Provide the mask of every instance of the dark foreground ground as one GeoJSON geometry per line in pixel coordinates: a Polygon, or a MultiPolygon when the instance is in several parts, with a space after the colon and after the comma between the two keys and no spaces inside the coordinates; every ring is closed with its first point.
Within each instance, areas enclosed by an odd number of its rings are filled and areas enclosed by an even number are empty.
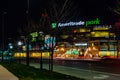
{"type": "Polygon", "coordinates": [[[51,72],[47,70],[43,69],[44,70],[37,69],[33,67],[27,67],[27,66],[23,64],[19,64],[14,62],[8,63],[10,62],[4,62],[0,63],[0,65],[4,66],[6,68],[16,76],[20,79],[18,80],[85,80],[85,79],[73,77],[68,75],[66,75],[59,73],[55,72],[51,72]]]}

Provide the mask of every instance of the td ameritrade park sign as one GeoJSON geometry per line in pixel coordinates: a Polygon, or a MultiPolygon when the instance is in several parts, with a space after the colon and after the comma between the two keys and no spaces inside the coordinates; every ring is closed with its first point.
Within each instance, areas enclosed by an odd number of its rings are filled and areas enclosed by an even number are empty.
{"type": "Polygon", "coordinates": [[[87,28],[87,26],[100,24],[100,20],[98,18],[94,19],[96,20],[84,21],[73,22],[61,23],[56,24],[58,23],[52,23],[52,28],[60,27],[64,27],[77,26],[86,26],[87,28]]]}

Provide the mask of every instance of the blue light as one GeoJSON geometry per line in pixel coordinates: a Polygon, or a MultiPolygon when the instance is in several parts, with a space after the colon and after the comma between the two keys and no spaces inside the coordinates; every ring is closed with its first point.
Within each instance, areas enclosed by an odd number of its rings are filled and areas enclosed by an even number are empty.
{"type": "Polygon", "coordinates": [[[13,47],[12,43],[10,43],[8,44],[10,49],[13,49],[13,47]]]}
{"type": "Polygon", "coordinates": [[[48,45],[46,46],[50,48],[54,46],[55,46],[56,42],[56,38],[54,37],[48,36],[48,34],[45,38],[45,44],[48,45]]]}

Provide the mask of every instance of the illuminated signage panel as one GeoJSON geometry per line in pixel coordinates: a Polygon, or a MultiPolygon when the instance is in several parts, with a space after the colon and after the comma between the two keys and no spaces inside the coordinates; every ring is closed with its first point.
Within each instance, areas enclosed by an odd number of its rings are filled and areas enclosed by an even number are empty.
{"type": "Polygon", "coordinates": [[[97,18],[94,20],[86,21],[82,21],[74,22],[72,21],[64,23],[65,22],[61,23],[56,24],[58,23],[52,23],[52,28],[56,28],[56,26],[59,27],[64,27],[77,26],[86,26],[87,28],[87,26],[100,24],[100,20],[97,18]]]}
{"type": "Polygon", "coordinates": [[[62,27],[69,26],[77,26],[84,25],[86,23],[84,21],[80,21],[78,22],[74,22],[62,23],[58,23],[58,27],[62,27]]]}
{"type": "Polygon", "coordinates": [[[86,26],[97,24],[100,24],[100,21],[97,17],[96,20],[86,21],[85,27],[86,26]]]}

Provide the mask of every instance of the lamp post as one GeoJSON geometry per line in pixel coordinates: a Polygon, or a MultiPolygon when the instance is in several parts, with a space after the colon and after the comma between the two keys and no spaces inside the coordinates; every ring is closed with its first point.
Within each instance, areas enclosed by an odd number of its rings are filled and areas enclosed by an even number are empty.
{"type": "Polygon", "coordinates": [[[2,56],[1,54],[2,57],[1,62],[5,61],[4,60],[4,55],[3,57],[4,49],[4,43],[5,45],[4,38],[4,24],[5,18],[5,14],[7,14],[7,12],[3,12],[2,15],[2,56]]]}
{"type": "Polygon", "coordinates": [[[13,44],[11,43],[8,44],[9,48],[9,55],[8,53],[10,61],[11,63],[12,55],[13,44]]]}
{"type": "Polygon", "coordinates": [[[27,8],[26,12],[27,16],[27,22],[28,30],[27,34],[26,47],[26,66],[29,66],[29,50],[30,38],[29,31],[30,33],[29,28],[30,27],[29,20],[29,0],[27,0],[27,8]]]}
{"type": "Polygon", "coordinates": [[[19,63],[21,63],[21,54],[22,50],[21,52],[22,48],[22,44],[24,44],[20,41],[18,41],[17,45],[18,43],[20,53],[19,58],[19,63]]]}

